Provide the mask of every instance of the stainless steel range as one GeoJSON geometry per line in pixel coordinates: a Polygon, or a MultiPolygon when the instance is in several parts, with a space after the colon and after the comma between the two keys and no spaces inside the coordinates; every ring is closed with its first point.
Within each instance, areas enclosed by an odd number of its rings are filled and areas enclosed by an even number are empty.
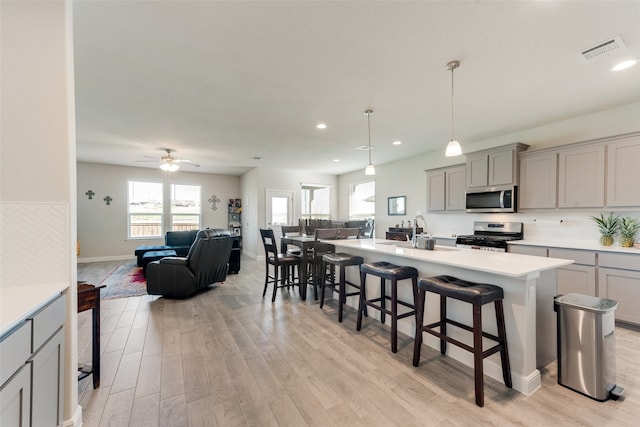
{"type": "Polygon", "coordinates": [[[456,242],[456,247],[463,248],[489,251],[506,252],[508,241],[523,239],[523,223],[519,222],[486,222],[476,221],[474,224],[474,235],[462,235],[457,237],[456,242]]]}

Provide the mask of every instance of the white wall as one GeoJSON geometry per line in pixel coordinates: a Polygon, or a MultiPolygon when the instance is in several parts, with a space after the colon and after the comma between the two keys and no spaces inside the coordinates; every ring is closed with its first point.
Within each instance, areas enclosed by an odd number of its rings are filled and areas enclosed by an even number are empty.
{"type": "MultiPolygon", "coordinates": [[[[0,94],[0,200],[4,214],[11,214],[13,207],[29,205],[34,208],[34,216],[21,215],[9,231],[0,224],[0,242],[21,253],[20,259],[10,265],[2,265],[0,275],[24,272],[38,265],[38,257],[46,257],[58,265],[47,279],[69,283],[70,289],[66,295],[64,386],[63,420],[65,425],[72,425],[81,421],[81,409],[78,405],[77,384],[77,330],[76,283],[75,232],[75,120],[71,4],[62,0],[44,1],[0,1],[0,61],[1,65],[0,94]],[[32,221],[52,206],[64,206],[62,220],[59,224],[57,218],[46,218],[42,221],[32,221]],[[38,240],[43,234],[61,236],[43,247],[42,239],[38,240]],[[18,247],[26,242],[32,242],[29,250],[18,247]],[[17,244],[10,243],[12,239],[17,239],[17,244]]],[[[0,276],[0,285],[21,286],[36,284],[30,281],[6,284],[0,276]]]]}
{"type": "Polygon", "coordinates": [[[243,247],[243,253],[255,258],[257,256],[261,242],[259,244],[258,229],[258,173],[258,169],[253,169],[241,176],[241,195],[243,207],[242,213],[243,233],[243,237],[242,241],[243,247]]]}
{"type": "MultiPolygon", "coordinates": [[[[402,221],[413,220],[418,210],[426,213],[426,175],[424,170],[465,163],[465,156],[450,158],[444,156],[445,140],[442,149],[387,164],[376,164],[376,237],[383,238],[387,229],[402,221]],[[400,217],[387,215],[387,197],[405,195],[408,216],[400,217]]],[[[462,141],[463,152],[467,153],[517,142],[521,142],[530,145],[528,151],[638,131],[640,130],[640,102],[626,106],[563,121],[507,135],[489,138],[479,141],[462,141]]],[[[431,234],[444,237],[453,234],[472,234],[473,221],[496,220],[525,222],[525,239],[566,239],[592,241],[598,237],[598,232],[589,217],[600,211],[556,211],[531,214],[470,214],[464,213],[426,214],[427,230],[431,234]]],[[[366,180],[363,169],[338,176],[340,217],[348,217],[349,185],[366,180]]],[[[624,215],[638,216],[638,212],[624,212],[624,215]]]]}
{"type": "MultiPolygon", "coordinates": [[[[155,239],[127,239],[127,203],[128,181],[166,182],[166,174],[158,169],[129,167],[81,162],[77,162],[78,177],[77,183],[78,213],[78,238],[80,242],[80,254],[79,261],[106,259],[125,259],[134,257],[134,251],[136,246],[163,244],[165,238],[155,239]],[[107,206],[103,198],[108,195],[114,200],[107,206]],[[91,200],[84,194],[91,189],[95,194],[91,200]]],[[[170,175],[170,184],[201,185],[202,209],[202,228],[228,228],[228,220],[227,203],[230,198],[241,198],[240,177],[233,176],[184,172],[181,170],[170,175]],[[208,200],[213,194],[221,200],[217,205],[217,210],[212,210],[208,200]]]]}

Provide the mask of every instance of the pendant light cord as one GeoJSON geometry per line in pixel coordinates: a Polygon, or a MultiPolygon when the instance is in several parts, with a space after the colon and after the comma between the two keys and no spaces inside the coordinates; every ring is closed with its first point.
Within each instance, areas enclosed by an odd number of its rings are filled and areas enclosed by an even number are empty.
{"type": "Polygon", "coordinates": [[[451,126],[452,140],[455,140],[454,127],[454,73],[455,67],[452,66],[451,69],[452,76],[451,77],[451,126]]]}
{"type": "Polygon", "coordinates": [[[369,154],[369,164],[372,164],[371,159],[371,136],[370,121],[371,111],[369,110],[367,111],[368,123],[368,140],[369,150],[368,148],[369,154]]]}

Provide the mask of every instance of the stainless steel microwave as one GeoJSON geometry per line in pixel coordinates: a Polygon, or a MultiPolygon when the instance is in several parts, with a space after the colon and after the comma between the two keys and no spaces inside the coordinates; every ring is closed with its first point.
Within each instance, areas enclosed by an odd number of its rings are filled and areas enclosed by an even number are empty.
{"type": "Polygon", "coordinates": [[[492,187],[467,191],[466,196],[466,211],[480,213],[507,212],[517,212],[517,186],[507,186],[505,187],[492,187]]]}

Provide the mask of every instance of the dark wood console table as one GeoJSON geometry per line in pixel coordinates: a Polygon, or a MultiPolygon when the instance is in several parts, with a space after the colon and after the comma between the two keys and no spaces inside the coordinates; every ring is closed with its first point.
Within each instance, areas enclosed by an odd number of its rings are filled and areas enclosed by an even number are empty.
{"type": "Polygon", "coordinates": [[[78,313],[91,309],[92,311],[92,361],[91,365],[84,364],[79,367],[78,381],[90,375],[93,374],[93,385],[94,389],[100,387],[100,289],[107,285],[97,286],[81,282],[78,282],[77,289],[78,309],[78,313]]]}

